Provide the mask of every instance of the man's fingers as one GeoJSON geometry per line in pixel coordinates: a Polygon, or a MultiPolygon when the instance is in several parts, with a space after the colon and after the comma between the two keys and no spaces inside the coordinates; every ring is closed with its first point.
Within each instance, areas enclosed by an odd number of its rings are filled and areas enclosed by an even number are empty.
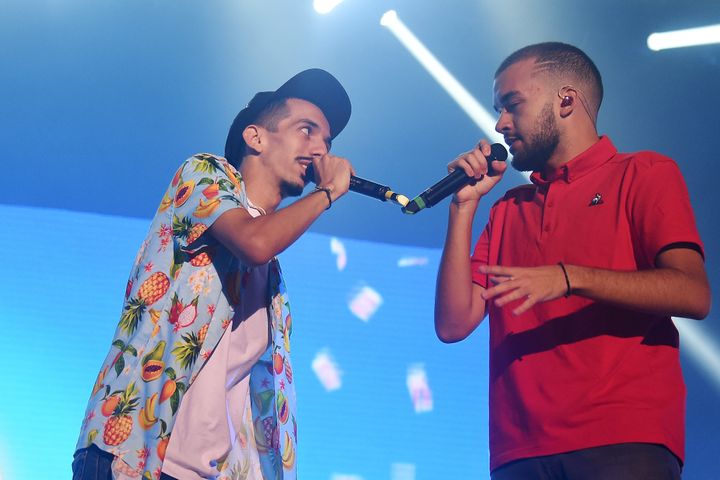
{"type": "Polygon", "coordinates": [[[489,278],[490,281],[497,285],[498,284],[504,283],[513,280],[513,277],[509,276],[492,275],[489,278]]]}
{"type": "Polygon", "coordinates": [[[460,161],[459,165],[464,171],[468,176],[474,176],[474,170],[472,165],[465,156],[460,161]]]}
{"type": "Polygon", "coordinates": [[[478,271],[481,273],[492,275],[512,277],[513,271],[511,268],[494,265],[482,265],[478,267],[478,271]]]}
{"type": "Polygon", "coordinates": [[[507,289],[502,289],[500,285],[496,285],[496,286],[486,289],[481,295],[484,300],[488,300],[491,299],[497,295],[504,293],[507,289]]]}
{"type": "Polygon", "coordinates": [[[532,296],[528,295],[525,300],[520,306],[513,310],[513,314],[518,315],[519,315],[525,312],[531,308],[535,303],[537,303],[536,299],[532,298],[532,296]]]}
{"type": "Polygon", "coordinates": [[[486,300],[488,300],[499,295],[504,294],[517,288],[517,287],[510,284],[506,281],[502,281],[504,282],[498,283],[492,287],[487,289],[483,292],[482,297],[486,300]]]}
{"type": "Polygon", "coordinates": [[[468,176],[473,176],[474,173],[471,165],[467,161],[466,156],[461,156],[452,162],[447,165],[449,173],[455,170],[460,169],[464,171],[468,176]]]}
{"type": "Polygon", "coordinates": [[[478,144],[477,149],[486,157],[490,156],[491,152],[491,145],[486,141],[488,140],[481,140],[478,144]]]}
{"type": "Polygon", "coordinates": [[[492,162],[492,163],[493,170],[498,174],[503,174],[508,167],[508,162],[496,160],[492,162]]]}
{"type": "Polygon", "coordinates": [[[501,307],[513,301],[524,298],[528,295],[517,289],[495,300],[495,304],[500,307],[501,307]]]}
{"type": "Polygon", "coordinates": [[[469,162],[473,168],[475,178],[479,178],[487,173],[487,163],[481,151],[477,149],[469,153],[468,158],[469,162]]]}

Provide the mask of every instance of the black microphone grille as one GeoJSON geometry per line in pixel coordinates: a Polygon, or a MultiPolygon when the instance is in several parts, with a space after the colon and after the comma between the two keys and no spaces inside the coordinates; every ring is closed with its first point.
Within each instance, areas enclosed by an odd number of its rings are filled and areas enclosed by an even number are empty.
{"type": "Polygon", "coordinates": [[[502,144],[498,143],[491,144],[491,152],[490,159],[493,160],[505,161],[508,156],[508,152],[502,144]]]}
{"type": "Polygon", "coordinates": [[[305,174],[305,178],[309,181],[315,183],[314,165],[311,163],[307,165],[305,174]]]}

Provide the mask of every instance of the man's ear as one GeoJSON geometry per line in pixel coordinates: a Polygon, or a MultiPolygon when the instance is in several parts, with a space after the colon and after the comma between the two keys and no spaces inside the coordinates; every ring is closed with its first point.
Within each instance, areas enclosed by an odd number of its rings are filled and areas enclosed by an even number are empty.
{"type": "Polygon", "coordinates": [[[264,145],[262,134],[261,127],[256,126],[251,124],[244,129],[242,134],[246,145],[248,147],[255,152],[258,153],[262,152],[264,145]]]}
{"type": "Polygon", "coordinates": [[[560,116],[564,118],[570,115],[573,111],[575,107],[578,95],[578,91],[573,87],[570,84],[561,88],[558,92],[558,96],[560,100],[560,116]]]}

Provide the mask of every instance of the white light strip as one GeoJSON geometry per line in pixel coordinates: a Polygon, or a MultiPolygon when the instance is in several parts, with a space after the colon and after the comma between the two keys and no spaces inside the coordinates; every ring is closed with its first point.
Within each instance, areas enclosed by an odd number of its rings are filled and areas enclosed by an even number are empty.
{"type": "Polygon", "coordinates": [[[647,45],[650,50],[657,51],[667,49],[703,45],[707,44],[720,43],[720,24],[667,32],[653,33],[647,37],[647,45]]]}
{"type": "Polygon", "coordinates": [[[683,347],[683,353],[688,355],[695,361],[697,366],[706,373],[715,384],[720,391],[720,347],[713,342],[707,332],[703,332],[699,325],[699,321],[685,318],[673,317],[674,322],[680,333],[682,343],[689,348],[683,347]]]}
{"type": "Polygon", "coordinates": [[[386,26],[432,76],[458,104],[466,113],[484,132],[486,136],[494,141],[502,142],[503,137],[494,130],[496,120],[453,76],[401,21],[393,9],[384,14],[380,21],[381,25],[386,26]]]}
{"type": "Polygon", "coordinates": [[[333,10],[336,6],[340,4],[343,0],[314,0],[313,5],[316,12],[322,14],[326,14],[333,10]]]}
{"type": "Polygon", "coordinates": [[[384,14],[380,21],[381,25],[386,26],[457,103],[485,134],[489,138],[493,141],[502,142],[503,137],[494,130],[496,120],[456,79],[418,39],[399,18],[393,9],[384,14]]]}
{"type": "MultiPolygon", "coordinates": [[[[463,86],[437,59],[407,27],[399,18],[395,10],[390,10],[385,13],[380,20],[380,24],[388,28],[395,36],[419,62],[484,133],[491,143],[504,143],[502,135],[495,131],[496,118],[475,99],[463,86]]],[[[520,172],[529,182],[530,172],[520,172]]]]}

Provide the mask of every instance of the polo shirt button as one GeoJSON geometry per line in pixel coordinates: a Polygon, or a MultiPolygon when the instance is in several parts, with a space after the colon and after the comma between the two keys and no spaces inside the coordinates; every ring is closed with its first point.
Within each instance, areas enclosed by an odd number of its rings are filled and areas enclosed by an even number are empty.
{"type": "Polygon", "coordinates": [[[551,229],[550,225],[546,225],[544,228],[545,233],[546,232],[549,232],[551,229]]]}

